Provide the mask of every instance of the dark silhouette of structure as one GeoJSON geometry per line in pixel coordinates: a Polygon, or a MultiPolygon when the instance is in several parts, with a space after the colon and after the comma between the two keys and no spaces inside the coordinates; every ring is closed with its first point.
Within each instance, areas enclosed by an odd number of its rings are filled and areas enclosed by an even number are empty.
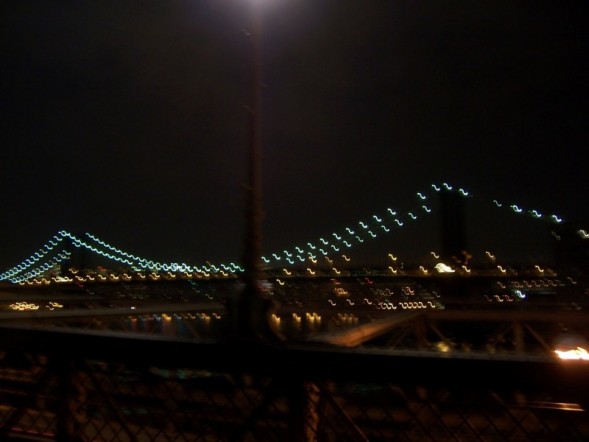
{"type": "Polygon", "coordinates": [[[260,45],[261,23],[260,11],[254,5],[251,9],[251,19],[250,28],[247,33],[251,47],[251,89],[250,104],[246,108],[249,114],[249,147],[247,161],[247,171],[245,223],[243,262],[244,271],[242,277],[244,288],[231,313],[235,318],[233,322],[232,338],[242,340],[265,341],[269,340],[273,341],[278,338],[270,326],[269,317],[273,305],[267,298],[262,287],[264,277],[261,264],[262,248],[262,221],[263,217],[262,202],[261,157],[261,95],[262,79],[260,45]]]}
{"type": "Polygon", "coordinates": [[[442,258],[456,264],[464,264],[468,259],[468,255],[465,210],[465,198],[456,192],[440,190],[441,216],[441,230],[442,258]]]}

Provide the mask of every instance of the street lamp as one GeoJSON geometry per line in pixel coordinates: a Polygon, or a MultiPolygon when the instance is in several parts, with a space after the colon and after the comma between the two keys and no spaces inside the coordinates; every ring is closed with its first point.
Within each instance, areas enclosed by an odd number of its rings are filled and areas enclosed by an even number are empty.
{"type": "Polygon", "coordinates": [[[246,212],[246,220],[245,243],[243,259],[244,269],[244,282],[254,287],[258,286],[262,276],[260,259],[261,255],[262,234],[261,225],[263,216],[262,209],[261,160],[261,67],[260,41],[261,21],[258,2],[250,0],[251,28],[246,31],[251,45],[251,68],[250,77],[251,85],[249,103],[246,107],[249,117],[249,147],[247,159],[246,212]]]}
{"type": "Polygon", "coordinates": [[[250,102],[246,107],[249,117],[249,146],[247,158],[247,182],[245,186],[246,193],[245,226],[243,261],[244,271],[242,275],[244,287],[238,299],[233,324],[235,336],[242,339],[267,340],[275,340],[277,334],[272,330],[268,316],[271,305],[264,295],[261,284],[264,279],[261,263],[262,237],[262,221],[263,217],[262,204],[261,159],[261,101],[262,83],[260,46],[261,22],[260,0],[250,0],[248,11],[250,15],[250,29],[246,30],[251,48],[251,80],[250,102]]]}

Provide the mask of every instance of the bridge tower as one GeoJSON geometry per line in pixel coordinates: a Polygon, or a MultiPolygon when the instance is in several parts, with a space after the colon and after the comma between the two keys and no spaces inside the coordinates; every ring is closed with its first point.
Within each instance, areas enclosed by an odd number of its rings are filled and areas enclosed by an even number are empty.
{"type": "MultiPolygon", "coordinates": [[[[440,191],[441,257],[443,262],[453,267],[464,265],[468,263],[470,256],[467,251],[466,212],[464,197],[457,192],[444,189],[440,191]]],[[[468,296],[469,289],[462,279],[450,276],[441,280],[439,288],[444,296],[450,299],[458,300],[463,299],[468,296]]]]}
{"type": "MultiPolygon", "coordinates": [[[[67,238],[62,242],[61,251],[69,253],[69,258],[61,263],[61,276],[73,276],[72,269],[77,270],[81,270],[88,266],[88,262],[89,256],[86,250],[82,247],[76,247],[71,239],[67,238]]],[[[76,237],[82,237],[76,231],[76,237]]]]}
{"type": "Polygon", "coordinates": [[[556,267],[561,271],[575,275],[575,277],[587,278],[589,274],[589,240],[581,230],[569,224],[564,224],[551,227],[553,253],[556,267]]]}
{"type": "Polygon", "coordinates": [[[452,264],[465,264],[468,260],[468,253],[466,223],[465,200],[459,193],[449,190],[443,189],[440,191],[441,235],[441,240],[442,258],[452,264]]]}

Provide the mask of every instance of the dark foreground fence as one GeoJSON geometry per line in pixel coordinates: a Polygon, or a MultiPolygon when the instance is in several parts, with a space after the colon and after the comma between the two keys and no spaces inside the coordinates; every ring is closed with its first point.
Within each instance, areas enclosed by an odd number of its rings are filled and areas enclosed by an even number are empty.
{"type": "Polygon", "coordinates": [[[331,348],[322,346],[176,340],[113,334],[0,326],[0,440],[117,441],[498,441],[589,441],[589,363],[559,360],[543,357],[455,355],[421,352],[331,348]]]}

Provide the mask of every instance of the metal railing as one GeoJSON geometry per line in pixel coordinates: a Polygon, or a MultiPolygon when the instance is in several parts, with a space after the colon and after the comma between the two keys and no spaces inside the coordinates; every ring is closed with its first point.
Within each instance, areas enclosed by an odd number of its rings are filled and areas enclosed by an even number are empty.
{"type": "Polygon", "coordinates": [[[80,331],[7,325],[0,327],[0,440],[115,441],[348,441],[580,441],[589,440],[589,363],[570,361],[566,363],[546,356],[533,356],[446,355],[425,351],[346,349],[315,344],[299,345],[173,339],[93,331],[80,331]]]}

